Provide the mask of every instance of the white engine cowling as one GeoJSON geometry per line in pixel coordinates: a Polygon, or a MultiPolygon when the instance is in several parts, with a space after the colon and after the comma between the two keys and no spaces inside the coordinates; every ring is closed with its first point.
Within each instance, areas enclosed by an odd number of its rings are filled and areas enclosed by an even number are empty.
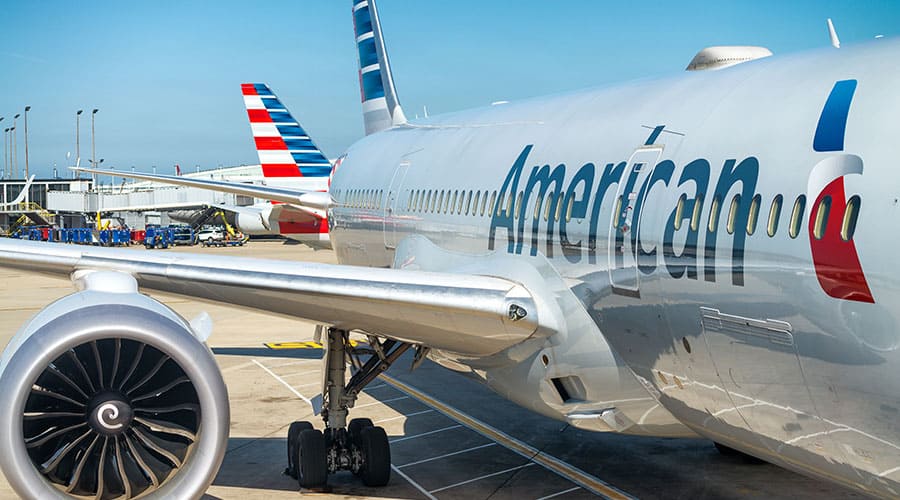
{"type": "Polygon", "coordinates": [[[184,319],[162,304],[138,292],[134,278],[122,273],[94,272],[81,275],[76,281],[81,291],[58,300],[41,311],[15,335],[0,358],[0,393],[6,399],[0,410],[0,466],[14,490],[23,498],[68,498],[72,496],[104,498],[193,498],[201,496],[215,477],[224,456],[230,421],[227,391],[216,361],[204,341],[184,319]]]}

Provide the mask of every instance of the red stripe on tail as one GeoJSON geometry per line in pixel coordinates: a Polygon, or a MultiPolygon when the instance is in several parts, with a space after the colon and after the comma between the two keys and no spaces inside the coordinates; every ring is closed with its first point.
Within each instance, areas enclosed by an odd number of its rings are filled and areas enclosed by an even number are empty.
{"type": "Polygon", "coordinates": [[[302,174],[296,164],[263,164],[261,165],[264,177],[300,177],[302,174]]]}
{"type": "Polygon", "coordinates": [[[254,138],[257,150],[286,150],[288,149],[284,141],[281,137],[256,137],[254,138]]]}
{"type": "Polygon", "coordinates": [[[263,109],[259,110],[255,109],[247,109],[248,114],[250,123],[268,123],[273,122],[267,110],[263,109]]]}

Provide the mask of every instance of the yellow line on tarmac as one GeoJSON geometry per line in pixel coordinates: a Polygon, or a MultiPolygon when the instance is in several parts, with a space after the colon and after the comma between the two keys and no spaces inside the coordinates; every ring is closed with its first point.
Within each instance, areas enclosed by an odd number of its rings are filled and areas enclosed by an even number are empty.
{"type": "Polygon", "coordinates": [[[541,451],[499,430],[433,398],[413,387],[385,374],[379,376],[387,383],[430,406],[454,420],[470,428],[516,453],[575,483],[597,495],[616,500],[630,500],[634,498],[586,472],[541,451]]]}
{"type": "MultiPolygon", "coordinates": [[[[324,347],[321,343],[310,341],[303,342],[292,342],[270,343],[263,344],[270,349],[321,349],[324,347]]],[[[358,342],[354,340],[349,340],[351,347],[357,347],[358,342]]]]}

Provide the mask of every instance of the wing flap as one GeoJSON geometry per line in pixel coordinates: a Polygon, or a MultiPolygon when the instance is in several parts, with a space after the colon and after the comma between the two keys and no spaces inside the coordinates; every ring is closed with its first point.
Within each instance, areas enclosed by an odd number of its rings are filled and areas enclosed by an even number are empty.
{"type": "MultiPolygon", "coordinates": [[[[103,270],[125,272],[134,276],[142,288],[235,305],[314,321],[347,329],[358,329],[463,355],[477,357],[491,355],[531,337],[538,329],[538,313],[535,300],[524,286],[508,280],[486,276],[401,270],[204,255],[149,253],[125,249],[88,248],[40,242],[0,240],[0,265],[63,277],[80,270],[103,270]]],[[[263,340],[259,329],[247,333],[263,340]]]]}

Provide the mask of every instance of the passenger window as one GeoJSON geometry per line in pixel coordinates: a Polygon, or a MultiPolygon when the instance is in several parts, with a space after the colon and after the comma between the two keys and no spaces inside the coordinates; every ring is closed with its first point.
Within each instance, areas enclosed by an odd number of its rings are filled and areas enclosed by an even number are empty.
{"type": "Polygon", "coordinates": [[[692,214],[691,223],[690,227],[692,231],[698,231],[702,210],[704,199],[704,195],[699,192],[694,201],[694,205],[692,214]]]}
{"type": "Polygon", "coordinates": [[[736,194],[733,198],[731,204],[729,212],[729,216],[727,221],[726,228],[728,234],[733,234],[735,229],[735,223],[738,213],[740,207],[741,199],[741,194],[736,194]]]}
{"type": "Polygon", "coordinates": [[[438,200],[438,191],[434,190],[431,200],[429,211],[434,214],[437,207],[439,210],[438,200]]]}
{"type": "Polygon", "coordinates": [[[472,210],[471,212],[473,216],[477,215],[479,201],[480,195],[480,189],[479,191],[475,191],[472,206],[472,210]]]}
{"type": "Polygon", "coordinates": [[[682,225],[682,221],[684,213],[684,206],[686,202],[687,196],[686,194],[682,194],[679,198],[676,207],[674,220],[673,227],[675,231],[679,231],[682,225]]]}
{"type": "Polygon", "coordinates": [[[496,203],[497,199],[497,191],[493,191],[491,197],[489,210],[488,214],[492,214],[494,211],[496,205],[498,211],[497,213],[499,216],[499,203],[496,203]]]}
{"type": "Polygon", "coordinates": [[[432,206],[431,200],[432,198],[432,190],[428,190],[427,193],[424,206],[424,212],[428,212],[429,211],[429,207],[432,206]]]}
{"type": "MultiPolygon", "coordinates": [[[[466,199],[464,203],[463,203],[461,198],[461,203],[465,206],[465,210],[464,215],[469,215],[471,207],[471,206],[473,191],[471,190],[470,189],[466,195],[466,199]]],[[[462,209],[460,211],[462,214],[462,209]]]]}
{"type": "Polygon", "coordinates": [[[615,223],[617,227],[620,223],[622,215],[621,211],[622,207],[623,196],[617,197],[615,208],[613,213],[615,214],[616,219],[615,223]]]}
{"type": "Polygon", "coordinates": [[[519,217],[520,210],[522,209],[523,193],[524,192],[520,191],[516,199],[516,201],[514,209],[514,215],[515,219],[518,219],[519,217]]]}
{"type": "Polygon", "coordinates": [[[464,201],[465,193],[464,191],[461,197],[458,190],[454,191],[453,203],[451,207],[451,213],[462,214],[463,203],[464,201]]]}
{"type": "Polygon", "coordinates": [[[544,211],[544,220],[547,221],[549,220],[550,214],[554,204],[555,196],[553,192],[549,192],[547,198],[544,211]]]}
{"type": "Polygon", "coordinates": [[[855,194],[848,202],[844,215],[841,234],[843,240],[848,241],[852,240],[855,230],[857,222],[861,200],[859,196],[855,194]]]}
{"type": "Polygon", "coordinates": [[[539,192],[535,199],[535,202],[532,217],[535,220],[539,220],[540,216],[540,210],[542,205],[543,199],[542,193],[541,195],[539,192]]]}
{"type": "Polygon", "coordinates": [[[789,235],[792,239],[797,237],[799,235],[802,225],[805,208],[806,199],[805,195],[800,195],[795,202],[792,214],[789,235]]]}
{"type": "Polygon", "coordinates": [[[555,221],[559,221],[561,216],[564,202],[564,193],[559,193],[557,197],[557,201],[555,213],[555,221]]]}
{"type": "Polygon", "coordinates": [[[717,225],[717,221],[720,210],[720,206],[721,202],[719,196],[715,196],[711,205],[709,217],[708,228],[708,232],[715,232],[717,225]]]}
{"type": "Polygon", "coordinates": [[[383,195],[383,190],[378,190],[377,205],[378,209],[382,207],[383,195]]]}
{"type": "Polygon", "coordinates": [[[441,190],[440,195],[436,208],[437,209],[437,213],[441,213],[442,211],[442,207],[445,207],[444,200],[444,194],[445,194],[443,190],[441,190]]]}
{"type": "Polygon", "coordinates": [[[756,229],[758,218],[759,210],[761,202],[761,196],[758,194],[753,197],[751,202],[746,231],[748,235],[753,235],[756,229]]]}
{"type": "Polygon", "coordinates": [[[412,203],[413,203],[412,192],[408,190],[407,191],[407,201],[408,199],[407,208],[407,212],[411,211],[412,203]]]}
{"type": "Polygon", "coordinates": [[[770,211],[767,230],[768,236],[773,237],[777,231],[783,199],[782,195],[778,194],[773,200],[770,211]]]}
{"type": "Polygon", "coordinates": [[[425,196],[425,191],[423,190],[417,190],[417,195],[416,208],[417,212],[422,212],[425,196]]]}
{"type": "Polygon", "coordinates": [[[830,196],[825,196],[820,202],[818,208],[813,232],[815,239],[821,239],[824,237],[827,225],[832,199],[830,196]]]}
{"type": "Polygon", "coordinates": [[[572,214],[574,202],[574,196],[573,196],[569,198],[569,201],[567,205],[566,214],[566,220],[567,222],[571,221],[572,214]]]}

